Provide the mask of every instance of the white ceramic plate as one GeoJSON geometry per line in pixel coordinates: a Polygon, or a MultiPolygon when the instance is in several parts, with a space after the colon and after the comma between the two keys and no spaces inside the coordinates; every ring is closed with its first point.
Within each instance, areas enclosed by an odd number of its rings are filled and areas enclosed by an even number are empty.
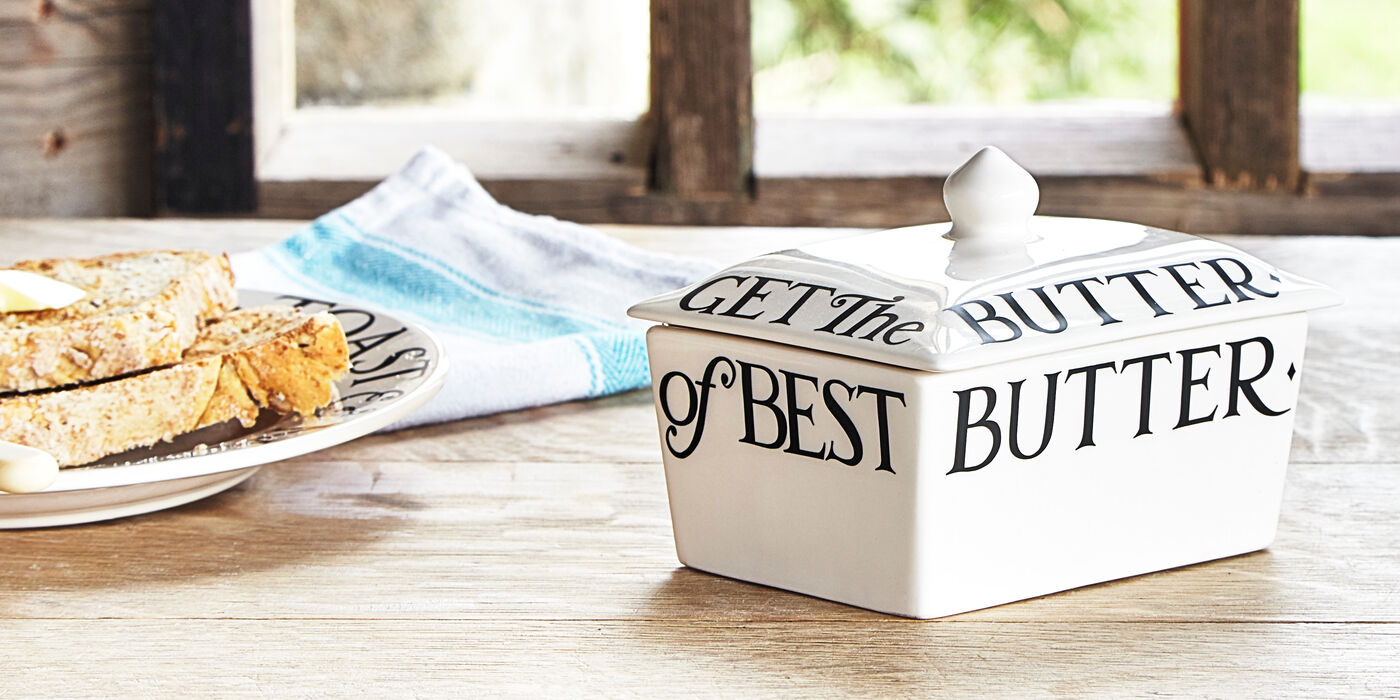
{"type": "Polygon", "coordinates": [[[8,529],[68,525],[123,517],[178,506],[225,490],[247,479],[262,465],[336,445],[377,430],[409,414],[439,391],[446,377],[447,362],[435,337],[427,330],[381,311],[324,301],[240,289],[240,304],[245,307],[274,303],[297,305],[313,312],[327,310],[338,316],[350,343],[352,370],[336,384],[340,398],[311,419],[264,412],[255,426],[245,429],[235,421],[179,436],[174,441],[111,456],[91,465],[61,470],[57,481],[43,492],[28,494],[0,494],[0,528],[8,529]]]}

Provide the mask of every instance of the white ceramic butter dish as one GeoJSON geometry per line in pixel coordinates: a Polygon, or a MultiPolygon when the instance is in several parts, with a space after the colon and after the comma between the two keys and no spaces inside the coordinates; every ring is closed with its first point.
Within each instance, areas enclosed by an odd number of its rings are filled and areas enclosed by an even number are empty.
{"type": "Polygon", "coordinates": [[[1219,242],[1124,222],[1032,216],[1039,199],[1034,180],[1003,153],[989,147],[948,177],[944,197],[954,223],[895,229],[762,256],[631,308],[631,315],[663,323],[648,332],[648,346],[675,539],[680,561],[693,568],[899,615],[937,617],[1264,548],[1274,539],[1303,360],[1307,310],[1340,303],[1336,293],[1219,242]]]}

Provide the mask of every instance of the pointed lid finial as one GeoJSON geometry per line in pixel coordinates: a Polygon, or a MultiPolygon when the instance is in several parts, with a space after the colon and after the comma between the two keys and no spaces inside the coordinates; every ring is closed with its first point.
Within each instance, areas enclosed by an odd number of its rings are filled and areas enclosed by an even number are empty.
{"type": "Polygon", "coordinates": [[[1028,226],[1039,202],[1039,190],[1034,178],[1002,151],[993,145],[981,149],[948,176],[943,187],[943,197],[953,225],[948,236],[954,240],[984,243],[1024,243],[1031,237],[1028,226]]]}

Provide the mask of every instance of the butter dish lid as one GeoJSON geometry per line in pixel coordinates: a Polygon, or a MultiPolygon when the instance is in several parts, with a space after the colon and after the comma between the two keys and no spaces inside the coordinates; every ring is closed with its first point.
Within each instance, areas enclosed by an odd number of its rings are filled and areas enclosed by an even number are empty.
{"type": "Polygon", "coordinates": [[[628,310],[632,316],[658,322],[761,339],[922,370],[953,371],[1086,346],[1202,326],[1315,309],[1340,303],[1340,297],[1327,287],[1276,268],[1232,246],[1181,233],[1119,221],[1033,216],[1040,195],[1033,177],[999,150],[984,148],[946,178],[943,196],[953,222],[882,231],[765,255],[734,265],[690,286],[643,301],[628,310]]]}

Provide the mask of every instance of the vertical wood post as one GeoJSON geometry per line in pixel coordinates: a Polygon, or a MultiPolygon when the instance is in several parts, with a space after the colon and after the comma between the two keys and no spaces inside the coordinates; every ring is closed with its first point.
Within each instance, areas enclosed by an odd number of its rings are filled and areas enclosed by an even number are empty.
{"type": "Polygon", "coordinates": [[[250,0],[230,0],[226,2],[194,2],[183,0],[155,0],[153,41],[155,84],[157,202],[160,209],[171,212],[197,214],[247,212],[256,208],[254,160],[250,0]]]}
{"type": "Polygon", "coordinates": [[[650,117],[656,133],[652,156],[652,188],[693,201],[727,201],[747,195],[752,178],[753,124],[751,87],[750,0],[651,0],[651,74],[650,117]]]}
{"type": "Polygon", "coordinates": [[[1280,190],[1296,189],[1300,178],[1298,96],[1299,0],[1180,0],[1180,99],[1182,118],[1201,159],[1208,184],[1224,188],[1280,190]]]}

